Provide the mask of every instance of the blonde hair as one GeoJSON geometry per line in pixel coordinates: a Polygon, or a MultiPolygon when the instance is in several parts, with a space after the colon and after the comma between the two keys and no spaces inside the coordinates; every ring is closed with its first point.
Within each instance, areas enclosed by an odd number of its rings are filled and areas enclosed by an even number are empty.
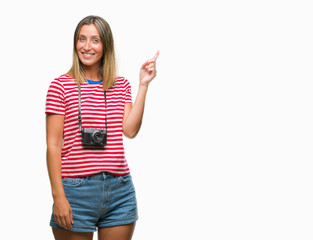
{"type": "Polygon", "coordinates": [[[116,61],[115,56],[113,36],[109,24],[102,18],[98,16],[91,16],[86,17],[79,22],[76,28],[74,35],[73,61],[72,67],[67,74],[71,77],[75,79],[78,86],[84,83],[86,75],[84,70],[83,65],[79,58],[77,54],[77,49],[76,47],[79,36],[80,31],[83,25],[87,25],[94,24],[97,29],[100,36],[101,41],[103,45],[103,54],[100,65],[99,70],[99,75],[101,76],[103,83],[103,89],[106,90],[113,86],[115,84],[116,76],[116,61]]]}

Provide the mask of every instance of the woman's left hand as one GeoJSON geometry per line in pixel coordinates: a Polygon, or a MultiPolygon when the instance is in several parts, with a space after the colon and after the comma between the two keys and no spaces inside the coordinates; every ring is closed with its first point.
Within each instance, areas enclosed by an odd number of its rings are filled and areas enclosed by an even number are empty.
{"type": "Polygon", "coordinates": [[[157,52],[153,58],[149,60],[146,61],[142,66],[140,70],[140,84],[144,86],[148,86],[151,81],[155,78],[156,74],[156,61],[158,57],[159,53],[159,51],[157,51],[157,52]]]}

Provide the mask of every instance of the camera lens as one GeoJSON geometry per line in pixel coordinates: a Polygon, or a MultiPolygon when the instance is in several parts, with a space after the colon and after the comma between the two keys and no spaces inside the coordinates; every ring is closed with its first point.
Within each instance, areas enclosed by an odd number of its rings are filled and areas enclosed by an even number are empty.
{"type": "Polygon", "coordinates": [[[103,134],[99,132],[95,132],[93,136],[93,139],[95,143],[100,143],[104,138],[104,134],[103,134]]]}

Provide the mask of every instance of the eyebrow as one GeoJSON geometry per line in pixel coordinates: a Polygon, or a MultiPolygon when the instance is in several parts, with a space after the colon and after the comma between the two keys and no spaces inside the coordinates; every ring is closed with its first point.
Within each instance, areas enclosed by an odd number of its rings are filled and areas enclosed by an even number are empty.
{"type": "MultiPolygon", "coordinates": [[[[91,38],[100,38],[100,36],[98,35],[92,35],[91,38]]],[[[81,34],[79,34],[79,37],[83,37],[87,38],[85,35],[81,34]]]]}

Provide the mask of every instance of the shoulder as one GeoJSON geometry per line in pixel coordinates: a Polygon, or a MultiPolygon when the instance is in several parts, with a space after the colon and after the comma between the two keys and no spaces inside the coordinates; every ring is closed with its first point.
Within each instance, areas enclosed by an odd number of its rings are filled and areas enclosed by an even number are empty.
{"type": "Polygon", "coordinates": [[[66,74],[64,74],[54,79],[52,82],[57,82],[63,84],[71,83],[75,83],[75,80],[71,77],[70,77],[66,74]]]}
{"type": "Polygon", "coordinates": [[[116,83],[122,84],[123,83],[129,83],[129,82],[125,77],[121,76],[117,76],[116,79],[116,83]]]}
{"type": "Polygon", "coordinates": [[[130,83],[125,77],[121,76],[117,76],[115,83],[115,87],[121,88],[130,87],[130,83]]]}
{"type": "Polygon", "coordinates": [[[58,87],[63,89],[67,87],[67,86],[76,85],[75,81],[76,80],[70,77],[66,74],[64,74],[52,80],[50,84],[50,88],[53,87],[58,87]]]}

